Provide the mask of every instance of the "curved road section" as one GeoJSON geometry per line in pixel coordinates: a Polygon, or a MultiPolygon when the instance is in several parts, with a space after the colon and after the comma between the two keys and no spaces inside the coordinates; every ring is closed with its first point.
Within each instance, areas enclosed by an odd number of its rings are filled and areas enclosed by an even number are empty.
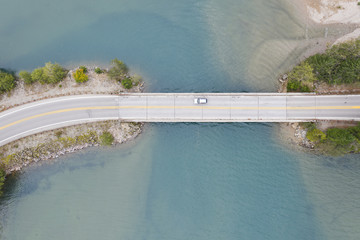
{"type": "Polygon", "coordinates": [[[109,120],[115,120],[145,122],[291,122],[325,120],[347,120],[360,121],[360,95],[327,95],[301,94],[261,93],[140,93],[130,93],[118,95],[88,95],[54,98],[23,105],[0,113],[0,146],[20,138],[39,132],[82,123],[109,120]],[[207,104],[194,104],[194,98],[207,98],[207,104]]]}

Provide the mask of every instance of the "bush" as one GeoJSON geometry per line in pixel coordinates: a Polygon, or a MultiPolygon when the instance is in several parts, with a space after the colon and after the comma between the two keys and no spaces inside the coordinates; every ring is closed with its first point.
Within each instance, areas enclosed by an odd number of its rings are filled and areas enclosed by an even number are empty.
{"type": "Polygon", "coordinates": [[[309,86],[307,85],[301,85],[300,90],[300,92],[311,92],[311,90],[309,86]]]}
{"type": "Polygon", "coordinates": [[[101,136],[100,134],[100,141],[102,145],[108,146],[112,145],[112,144],[114,140],[114,139],[113,135],[109,132],[105,131],[101,136]]]}
{"type": "Polygon", "coordinates": [[[333,128],[328,130],[327,130],[326,134],[328,139],[336,144],[336,145],[344,147],[349,145],[356,141],[356,137],[352,135],[350,131],[347,129],[333,128]]]}
{"type": "Polygon", "coordinates": [[[19,74],[20,78],[23,79],[26,84],[33,84],[31,83],[35,82],[32,77],[30,72],[24,71],[20,71],[19,74]]]}
{"type": "Polygon", "coordinates": [[[325,82],[329,84],[348,84],[358,82],[360,81],[360,60],[359,56],[360,50],[360,40],[355,40],[344,43],[335,45],[327,50],[324,54],[317,54],[305,60],[314,68],[314,72],[319,80],[325,82]]]}
{"type": "Polygon", "coordinates": [[[348,128],[348,131],[355,137],[360,141],[360,123],[357,125],[359,126],[353,127],[348,128]]]}
{"type": "Polygon", "coordinates": [[[326,140],[326,134],[324,133],[320,130],[316,128],[312,128],[314,129],[309,130],[306,135],[307,139],[315,143],[317,142],[326,140]]]}
{"type": "Polygon", "coordinates": [[[42,84],[53,84],[57,83],[61,81],[65,78],[66,74],[66,70],[63,68],[58,64],[57,63],[53,64],[51,62],[47,62],[44,67],[35,69],[31,74],[32,82],[38,81],[42,84]]]}
{"type": "Polygon", "coordinates": [[[289,80],[287,84],[287,91],[290,92],[295,92],[299,90],[301,86],[301,83],[299,81],[295,80],[289,80]]]}
{"type": "Polygon", "coordinates": [[[2,192],[2,187],[3,187],[6,175],[6,174],[3,168],[0,167],[0,197],[3,193],[2,192]]]}
{"type": "Polygon", "coordinates": [[[104,72],[98,67],[97,68],[96,67],[94,71],[96,72],[94,73],[100,74],[104,72]]]}
{"type": "Polygon", "coordinates": [[[13,89],[16,85],[15,78],[13,74],[4,72],[0,70],[0,93],[8,92],[9,91],[13,89]]]}
{"type": "Polygon", "coordinates": [[[87,73],[87,68],[84,66],[80,66],[79,69],[82,69],[84,73],[87,73]]]}
{"type": "Polygon", "coordinates": [[[120,80],[124,77],[124,75],[128,73],[128,67],[121,61],[116,58],[111,61],[112,67],[108,72],[108,76],[113,79],[120,80]]]}
{"type": "Polygon", "coordinates": [[[42,84],[48,83],[48,76],[44,74],[44,69],[42,68],[38,68],[34,70],[33,70],[31,74],[32,80],[34,82],[38,81],[42,84]]]}
{"type": "Polygon", "coordinates": [[[132,82],[130,78],[126,78],[121,81],[121,82],[124,88],[129,89],[131,89],[133,85],[132,82]]]}
{"type": "Polygon", "coordinates": [[[66,74],[66,72],[64,68],[63,68],[58,64],[57,63],[53,64],[51,62],[47,62],[49,63],[46,63],[43,71],[44,71],[44,76],[45,74],[48,78],[46,83],[50,83],[53,84],[57,83],[61,81],[65,78],[66,74]]]}
{"type": "Polygon", "coordinates": [[[297,81],[309,83],[313,83],[316,79],[313,72],[313,67],[307,62],[302,62],[301,64],[293,68],[293,70],[289,72],[288,77],[289,81],[297,81]]]}
{"type": "Polygon", "coordinates": [[[76,82],[78,83],[82,83],[88,81],[88,76],[84,73],[83,69],[79,68],[81,69],[77,69],[75,73],[73,73],[73,76],[76,82]]]}

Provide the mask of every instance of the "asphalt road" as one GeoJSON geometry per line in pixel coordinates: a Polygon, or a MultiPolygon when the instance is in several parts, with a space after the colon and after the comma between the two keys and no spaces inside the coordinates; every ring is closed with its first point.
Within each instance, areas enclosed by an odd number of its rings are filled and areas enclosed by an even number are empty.
{"type": "Polygon", "coordinates": [[[81,123],[115,119],[120,119],[124,121],[153,122],[291,122],[321,120],[349,120],[360,121],[360,95],[321,95],[317,96],[312,94],[245,93],[143,93],[137,94],[109,95],[86,95],[56,98],[36,102],[20,106],[0,113],[0,146],[19,138],[43,131],[81,123]],[[208,104],[195,105],[192,100],[197,97],[204,97],[208,99],[208,104]]]}

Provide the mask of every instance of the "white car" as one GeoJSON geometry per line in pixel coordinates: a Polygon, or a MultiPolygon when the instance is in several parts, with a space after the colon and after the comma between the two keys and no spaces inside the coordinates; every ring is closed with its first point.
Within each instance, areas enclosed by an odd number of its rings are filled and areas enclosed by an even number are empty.
{"type": "Polygon", "coordinates": [[[194,100],[194,104],[206,104],[207,102],[207,98],[195,98],[194,100]]]}

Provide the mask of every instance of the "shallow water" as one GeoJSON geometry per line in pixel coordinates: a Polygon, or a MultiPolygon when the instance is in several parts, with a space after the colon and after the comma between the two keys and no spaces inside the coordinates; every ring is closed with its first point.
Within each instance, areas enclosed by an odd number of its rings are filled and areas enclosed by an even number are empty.
{"type": "MultiPolygon", "coordinates": [[[[35,166],[10,179],[0,206],[1,239],[287,239],[359,239],[360,233],[357,229],[360,213],[357,203],[360,197],[357,155],[335,159],[297,152],[280,144],[276,136],[273,124],[238,124],[149,124],[144,133],[134,142],[108,149],[91,149],[59,159],[54,163],[35,166]]],[[[31,70],[49,60],[70,66],[82,63],[106,65],[110,59],[117,57],[125,61],[133,71],[144,76],[148,91],[173,92],[211,92],[273,91],[276,87],[277,76],[296,62],[304,49],[311,43],[307,38],[321,36],[323,29],[307,29],[306,23],[295,14],[295,5],[288,1],[276,0],[263,1],[203,0],[184,0],[172,2],[157,0],[151,2],[143,0],[125,1],[64,1],[50,2],[42,0],[5,2],[0,10],[0,67],[31,70]]]]}

